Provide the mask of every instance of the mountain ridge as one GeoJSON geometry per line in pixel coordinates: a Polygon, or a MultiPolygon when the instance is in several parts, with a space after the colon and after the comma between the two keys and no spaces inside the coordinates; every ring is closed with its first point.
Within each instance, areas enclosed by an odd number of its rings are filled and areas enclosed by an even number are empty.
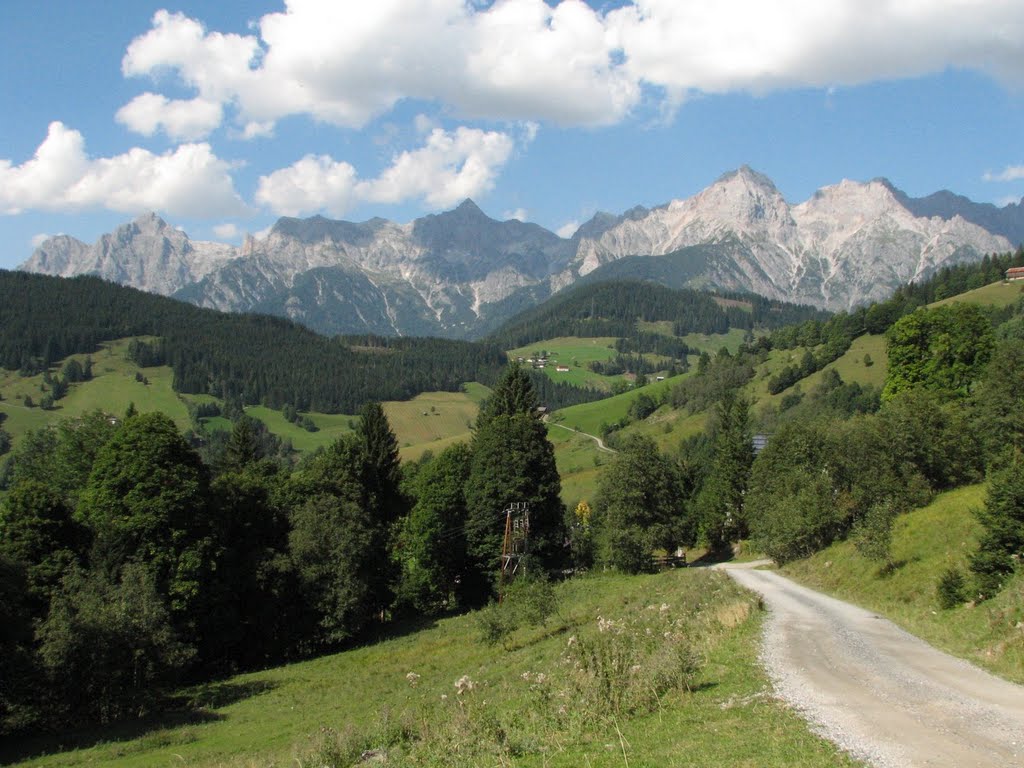
{"type": "Polygon", "coordinates": [[[292,318],[322,332],[478,337],[515,311],[535,303],[616,262],[615,276],[628,278],[634,271],[664,282],[667,269],[653,268],[650,261],[688,250],[685,286],[751,292],[768,298],[839,310],[884,297],[897,286],[926,277],[942,267],[1012,249],[1016,233],[1024,240],[1024,204],[998,208],[946,192],[912,199],[884,178],[863,182],[845,180],[818,190],[805,202],[789,204],[770,178],[745,165],[725,174],[698,194],[651,208],[637,206],[619,215],[599,212],[567,239],[531,222],[492,219],[470,198],[452,209],[401,224],[377,217],[360,223],[316,217],[279,219],[264,238],[247,237],[241,247],[192,240],[154,214],[145,214],[89,245],[66,236],[45,240],[20,269],[59,276],[88,274],[204,306],[229,311],[266,311],[292,318]]]}

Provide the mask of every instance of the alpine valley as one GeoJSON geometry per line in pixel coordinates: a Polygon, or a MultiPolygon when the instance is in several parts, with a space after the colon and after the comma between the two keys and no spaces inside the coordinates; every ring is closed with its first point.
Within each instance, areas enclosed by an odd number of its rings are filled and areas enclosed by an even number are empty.
{"type": "Polygon", "coordinates": [[[241,247],[193,240],[154,214],[143,215],[90,245],[64,235],[45,240],[20,269],[56,276],[92,275],[211,308],[286,316],[324,334],[363,333],[471,338],[482,337],[512,315],[577,282],[617,278],[651,279],[668,285],[751,292],[770,298],[840,310],[889,296],[895,287],[927,278],[943,266],[980,259],[984,253],[1009,251],[1024,239],[1024,201],[999,208],[945,192],[912,199],[884,179],[861,183],[846,180],[822,189],[800,205],[788,204],[771,180],[745,166],[727,174],[695,196],[651,209],[636,207],[619,216],[600,212],[566,240],[536,224],[491,219],[469,199],[453,210],[400,224],[377,218],[361,223],[315,218],[280,218],[265,238],[247,237],[241,247]]]}

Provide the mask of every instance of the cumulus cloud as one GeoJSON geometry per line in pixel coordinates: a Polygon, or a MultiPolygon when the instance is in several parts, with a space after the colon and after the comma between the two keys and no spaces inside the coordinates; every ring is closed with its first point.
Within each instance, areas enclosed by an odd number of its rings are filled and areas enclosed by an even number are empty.
{"type": "Polygon", "coordinates": [[[129,213],[157,210],[173,216],[204,217],[240,215],[248,209],[235,192],[227,163],[215,156],[207,143],[182,144],[174,150],[158,155],[137,147],[110,158],[90,158],[86,153],[83,135],[59,122],[53,122],[33,158],[16,167],[10,160],[0,160],[0,213],[15,214],[27,209],[66,211],[100,208],[129,213]]]}
{"type": "Polygon", "coordinates": [[[527,222],[528,211],[524,208],[521,207],[514,210],[507,211],[503,213],[503,217],[507,220],[517,220],[523,222],[527,222]]]}
{"type": "Polygon", "coordinates": [[[994,174],[990,172],[986,172],[983,176],[984,180],[990,182],[1009,182],[1024,179],[1024,165],[1008,166],[1002,171],[994,174]]]}
{"type": "Polygon", "coordinates": [[[33,248],[37,248],[50,238],[50,235],[43,233],[34,235],[31,239],[30,242],[33,248]]]}
{"type": "Polygon", "coordinates": [[[918,76],[952,67],[979,70],[1018,84],[1024,81],[1024,6],[1013,0],[948,0],[944,2],[865,3],[860,0],[781,0],[772,4],[751,0],[721,0],[715,3],[683,3],[672,0],[637,0],[608,14],[605,21],[611,38],[624,54],[624,68],[643,82],[662,87],[678,98],[689,91],[722,92],[741,90],[761,93],[779,88],[860,84],[870,81],[918,76]]]}
{"type": "Polygon", "coordinates": [[[360,180],[355,168],[348,163],[325,156],[308,155],[292,165],[260,178],[255,200],[277,213],[292,216],[323,210],[334,216],[341,216],[357,202],[398,203],[417,198],[432,207],[447,207],[465,198],[479,195],[491,189],[498,174],[515,149],[515,141],[506,133],[460,127],[453,131],[433,129],[422,147],[397,154],[387,168],[374,179],[360,180]]]}
{"type": "Polygon", "coordinates": [[[722,0],[713,4],[673,0],[633,0],[605,12],[577,0],[563,0],[552,6],[542,0],[500,0],[487,4],[450,0],[381,0],[361,4],[331,0],[286,0],[284,10],[263,16],[247,36],[205,30],[201,23],[180,13],[157,12],[150,30],[130,43],[121,65],[126,76],[157,76],[171,71],[204,102],[234,105],[240,125],[260,125],[260,131],[242,131],[242,136],[257,135],[282,116],[304,114],[339,126],[360,127],[407,98],[439,103],[466,117],[547,121],[570,125],[599,125],[620,122],[646,100],[659,111],[679,103],[691,92],[762,91],[792,87],[827,87],[922,75],[953,67],[981,71],[1011,84],[1024,85],[1024,5],[1017,0],[961,0],[866,3],[861,0],[722,0]]]}
{"type": "Polygon", "coordinates": [[[137,97],[120,109],[115,116],[116,120],[132,130],[146,136],[151,136],[161,129],[172,139],[190,141],[205,137],[220,125],[222,118],[222,108],[220,103],[199,97],[191,100],[170,100],[161,95],[147,92],[137,97]]]}
{"type": "Polygon", "coordinates": [[[354,202],[357,171],[347,162],[337,162],[328,156],[307,155],[291,166],[276,171],[259,179],[256,200],[278,214],[288,216],[299,216],[303,214],[323,210],[336,217],[344,214],[354,202]]]}
{"type": "Polygon", "coordinates": [[[368,201],[382,203],[395,203],[412,198],[421,198],[431,206],[444,207],[490,190],[500,169],[505,165],[515,146],[513,139],[505,133],[460,127],[453,132],[434,129],[422,148],[401,153],[394,158],[392,164],[376,179],[361,183],[359,188],[360,196],[368,201]]]}

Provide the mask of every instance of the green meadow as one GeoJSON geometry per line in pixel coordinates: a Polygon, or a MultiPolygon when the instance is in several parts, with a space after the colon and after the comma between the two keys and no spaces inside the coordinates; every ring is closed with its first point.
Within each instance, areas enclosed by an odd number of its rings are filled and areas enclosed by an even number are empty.
{"type": "Polygon", "coordinates": [[[203,685],[180,692],[176,714],[146,722],[65,734],[51,740],[6,745],[0,755],[5,764],[42,767],[108,766],[112,768],[338,766],[360,764],[371,754],[391,765],[446,766],[627,766],[696,765],[711,767],[851,766],[856,764],[811,732],[794,712],[775,699],[756,658],[762,615],[753,596],[738,589],[724,574],[687,569],[649,576],[594,575],[560,583],[553,596],[554,613],[540,623],[524,623],[497,645],[483,643],[479,613],[441,619],[413,627],[373,645],[203,685]],[[628,667],[607,666],[593,677],[570,663],[591,653],[610,662],[621,657],[628,667]],[[606,697],[605,684],[615,686],[617,703],[606,697]],[[660,666],[672,659],[686,659],[684,666],[660,666]],[[651,691],[630,681],[651,679],[651,691]],[[602,633],[598,616],[611,630],[602,633]]]}

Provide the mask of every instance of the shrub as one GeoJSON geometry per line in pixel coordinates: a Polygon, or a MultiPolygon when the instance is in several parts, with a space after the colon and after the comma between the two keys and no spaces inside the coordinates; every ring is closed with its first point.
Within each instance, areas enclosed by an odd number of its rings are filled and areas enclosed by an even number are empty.
{"type": "Polygon", "coordinates": [[[950,609],[964,602],[966,598],[966,580],[959,568],[949,566],[940,577],[937,586],[937,598],[941,609],[950,609]]]}

